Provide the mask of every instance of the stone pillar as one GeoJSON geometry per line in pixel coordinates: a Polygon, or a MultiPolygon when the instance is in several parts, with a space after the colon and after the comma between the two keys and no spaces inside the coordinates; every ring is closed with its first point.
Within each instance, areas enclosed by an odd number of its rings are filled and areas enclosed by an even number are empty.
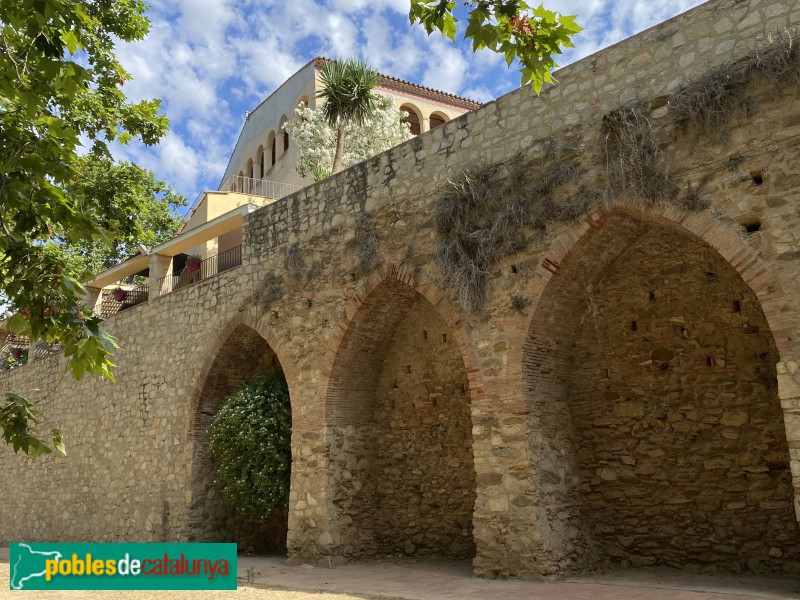
{"type": "Polygon", "coordinates": [[[84,305],[91,309],[93,312],[99,310],[101,301],[102,289],[94,287],[86,286],[86,293],[83,300],[84,301],[84,305]]]}
{"type": "Polygon", "coordinates": [[[797,361],[789,359],[779,363],[777,367],[778,393],[784,413],[787,440],[789,448],[790,465],[794,490],[794,504],[796,517],[800,523],[800,367],[797,361]]]}
{"type": "Polygon", "coordinates": [[[339,549],[341,543],[340,524],[335,523],[335,509],[331,497],[333,483],[329,463],[329,449],[337,437],[327,427],[317,431],[293,431],[292,436],[293,447],[287,546],[289,564],[308,563],[324,567],[332,567],[346,562],[339,549]]]}
{"type": "MultiPolygon", "coordinates": [[[[149,289],[148,300],[151,301],[162,295],[162,289],[165,284],[169,284],[170,280],[165,278],[172,275],[173,261],[173,257],[159,254],[151,254],[149,265],[149,289]]],[[[165,293],[170,290],[164,288],[165,293]]]]}
{"type": "Polygon", "coordinates": [[[421,119],[420,124],[420,134],[424,133],[430,130],[430,121],[429,116],[426,116],[421,119]]]}
{"type": "Polygon", "coordinates": [[[498,396],[492,393],[491,386],[487,386],[487,393],[480,402],[473,399],[472,414],[474,462],[477,480],[477,492],[473,520],[476,555],[473,561],[473,575],[486,578],[537,577],[547,574],[547,566],[542,563],[544,552],[541,537],[542,525],[534,508],[533,469],[528,451],[528,439],[531,434],[524,415],[499,401],[498,396]]]}

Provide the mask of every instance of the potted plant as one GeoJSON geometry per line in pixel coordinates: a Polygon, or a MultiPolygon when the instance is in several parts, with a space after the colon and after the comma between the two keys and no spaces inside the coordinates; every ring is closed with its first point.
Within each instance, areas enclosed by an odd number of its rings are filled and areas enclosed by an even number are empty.
{"type": "Polygon", "coordinates": [[[10,351],[10,356],[15,360],[17,360],[21,358],[23,354],[23,350],[19,348],[12,348],[10,351]]]}
{"type": "Polygon", "coordinates": [[[122,302],[126,299],[128,292],[120,287],[118,287],[112,290],[113,299],[118,302],[122,302]]]}
{"type": "Polygon", "coordinates": [[[188,255],[186,263],[186,269],[191,272],[194,272],[200,270],[202,263],[200,256],[196,255],[188,255]]]}

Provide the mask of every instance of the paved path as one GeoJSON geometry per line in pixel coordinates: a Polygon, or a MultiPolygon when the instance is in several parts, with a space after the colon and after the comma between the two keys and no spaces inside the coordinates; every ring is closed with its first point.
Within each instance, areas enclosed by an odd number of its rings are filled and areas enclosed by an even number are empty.
{"type": "Polygon", "coordinates": [[[449,561],[445,560],[413,562],[380,561],[348,565],[334,569],[320,569],[307,566],[287,566],[262,559],[253,565],[259,572],[254,579],[255,585],[269,587],[281,586],[287,589],[322,590],[331,592],[357,594],[361,597],[380,596],[413,600],[546,600],[742,600],[754,598],[800,598],[800,580],[728,576],[724,577],[696,576],[670,571],[639,571],[597,576],[584,576],[554,583],[539,583],[527,581],[491,581],[472,578],[470,563],[463,561],[449,561]]]}
{"type": "Polygon", "coordinates": [[[94,599],[177,600],[232,600],[248,598],[267,600],[361,600],[379,598],[418,600],[708,600],[800,599],[800,580],[755,578],[735,576],[719,577],[689,575],[667,571],[639,571],[597,576],[585,576],[555,583],[541,583],[521,581],[489,581],[471,578],[469,562],[460,561],[379,561],[349,565],[335,569],[322,569],[303,565],[285,566],[283,558],[263,557],[239,557],[240,588],[235,592],[31,592],[25,593],[9,591],[8,548],[0,548],[0,600],[18,600],[22,598],[62,600],[94,599]],[[248,571],[253,576],[250,584],[248,571]]]}

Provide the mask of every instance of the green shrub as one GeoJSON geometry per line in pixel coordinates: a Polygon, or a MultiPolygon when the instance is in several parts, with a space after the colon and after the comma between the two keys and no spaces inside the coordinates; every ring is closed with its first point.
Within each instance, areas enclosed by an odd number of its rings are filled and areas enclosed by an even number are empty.
{"type": "Polygon", "coordinates": [[[291,410],[287,385],[282,375],[277,373],[257,376],[239,391],[227,398],[210,425],[211,452],[217,467],[216,480],[235,509],[248,517],[265,517],[288,508],[291,464],[291,410]]]}

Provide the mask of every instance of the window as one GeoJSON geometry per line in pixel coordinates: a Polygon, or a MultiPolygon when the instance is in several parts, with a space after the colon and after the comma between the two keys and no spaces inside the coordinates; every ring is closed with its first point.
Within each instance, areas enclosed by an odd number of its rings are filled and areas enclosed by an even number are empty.
{"type": "Polygon", "coordinates": [[[444,124],[447,119],[441,115],[437,114],[432,114],[429,119],[430,125],[430,129],[434,129],[434,128],[444,124]]]}
{"type": "Polygon", "coordinates": [[[279,124],[279,129],[282,133],[282,153],[284,153],[288,150],[289,146],[289,135],[285,128],[289,120],[286,115],[282,115],[279,124]]]}
{"type": "Polygon", "coordinates": [[[420,124],[420,120],[418,114],[410,107],[404,104],[400,110],[404,111],[407,115],[402,121],[403,123],[407,123],[409,124],[412,135],[420,135],[421,131],[420,124]]]}
{"type": "Polygon", "coordinates": [[[267,140],[267,148],[269,148],[270,156],[270,164],[274,165],[276,161],[276,136],[274,130],[269,132],[267,140]]]}

